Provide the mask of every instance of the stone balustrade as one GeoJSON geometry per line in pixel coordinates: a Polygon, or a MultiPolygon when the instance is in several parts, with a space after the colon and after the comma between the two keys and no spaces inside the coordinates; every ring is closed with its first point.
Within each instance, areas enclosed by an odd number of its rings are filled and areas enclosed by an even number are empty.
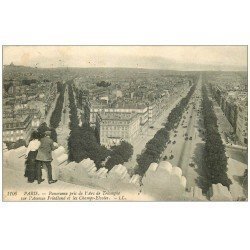
{"type": "Polygon", "coordinates": [[[186,192],[186,200],[191,201],[207,201],[206,197],[202,194],[202,190],[196,186],[195,187],[191,187],[190,191],[188,192],[186,192]]]}
{"type": "Polygon", "coordinates": [[[220,183],[216,184],[212,184],[212,188],[211,186],[208,193],[210,197],[211,202],[212,201],[232,201],[233,199],[231,194],[226,186],[224,186],[220,183]]]}
{"type": "Polygon", "coordinates": [[[3,153],[8,151],[8,150],[7,146],[4,142],[2,146],[3,153]]]}
{"type": "Polygon", "coordinates": [[[26,148],[27,147],[23,146],[16,149],[12,149],[8,151],[3,152],[3,153],[4,164],[7,164],[9,168],[14,169],[18,171],[24,171],[25,167],[25,156],[26,148]]]}
{"type": "Polygon", "coordinates": [[[93,160],[89,159],[85,159],[79,163],[73,162],[68,163],[67,165],[63,165],[58,167],[59,174],[58,178],[59,180],[80,185],[83,185],[91,187],[100,188],[111,191],[133,191],[138,194],[139,190],[140,184],[138,175],[133,176],[132,178],[128,175],[127,170],[123,165],[115,165],[108,173],[108,169],[104,168],[97,169],[93,160]]]}
{"type": "Polygon", "coordinates": [[[144,176],[142,180],[143,186],[142,192],[150,195],[156,198],[156,200],[184,200],[185,198],[186,190],[185,192],[186,186],[186,177],[182,176],[182,172],[180,168],[176,167],[172,167],[171,162],[163,161],[158,164],[152,163],[144,176]]]}
{"type": "MultiPolygon", "coordinates": [[[[142,179],[139,175],[134,175],[130,177],[125,166],[120,164],[113,167],[110,171],[103,167],[97,170],[94,161],[90,159],[85,159],[78,163],[74,162],[68,162],[68,156],[62,146],[61,146],[52,152],[53,159],[52,164],[53,178],[69,183],[97,188],[109,191],[129,192],[131,194],[137,195],[139,201],[140,200],[139,193],[142,193],[144,197],[149,197],[150,200],[163,201],[176,200],[207,201],[207,199],[202,193],[202,189],[193,186],[189,192],[186,191],[186,178],[182,175],[182,171],[179,167],[173,166],[167,161],[163,161],[158,164],[154,163],[151,164],[142,179]]],[[[3,167],[14,169],[17,171],[24,171],[25,165],[25,156],[26,148],[23,146],[19,148],[10,150],[3,143],[3,167]]],[[[220,184],[213,184],[208,193],[208,196],[211,201],[229,201],[233,200],[228,188],[220,184]]],[[[46,177],[45,172],[42,176],[46,177]]]]}

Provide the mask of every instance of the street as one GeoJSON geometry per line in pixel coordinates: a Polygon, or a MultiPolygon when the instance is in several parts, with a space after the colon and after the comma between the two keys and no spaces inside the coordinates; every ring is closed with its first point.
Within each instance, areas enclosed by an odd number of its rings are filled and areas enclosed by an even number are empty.
{"type": "Polygon", "coordinates": [[[68,95],[68,86],[66,85],[64,96],[64,101],[62,110],[62,114],[61,121],[58,128],[56,129],[58,137],[58,144],[63,146],[67,152],[68,146],[68,137],[70,132],[69,125],[69,118],[68,95]]]}
{"type": "Polygon", "coordinates": [[[167,159],[173,165],[181,168],[183,173],[187,180],[187,188],[197,185],[196,180],[198,176],[197,168],[201,168],[201,164],[204,145],[203,137],[204,137],[203,133],[204,128],[202,122],[203,120],[201,116],[200,106],[201,104],[201,86],[202,80],[201,76],[200,76],[194,93],[189,102],[188,106],[186,110],[183,114],[182,119],[178,127],[175,131],[171,131],[170,136],[170,142],[167,146],[161,158],[162,161],[165,156],[167,159]]]}
{"type": "Polygon", "coordinates": [[[46,116],[45,121],[47,125],[50,125],[50,119],[53,112],[55,108],[57,100],[60,94],[58,93],[49,110],[46,116]]]}
{"type": "Polygon", "coordinates": [[[181,90],[177,97],[176,95],[170,97],[168,101],[168,106],[167,110],[163,111],[161,115],[155,120],[153,124],[149,125],[147,124],[142,128],[142,132],[138,135],[134,142],[135,143],[132,143],[134,151],[133,155],[130,161],[123,164],[128,168],[133,169],[137,165],[136,158],[139,153],[140,155],[143,149],[144,149],[147,142],[152,139],[158,130],[164,127],[164,124],[167,120],[167,118],[172,109],[178,104],[183,97],[187,95],[189,88],[184,90],[181,90]]]}

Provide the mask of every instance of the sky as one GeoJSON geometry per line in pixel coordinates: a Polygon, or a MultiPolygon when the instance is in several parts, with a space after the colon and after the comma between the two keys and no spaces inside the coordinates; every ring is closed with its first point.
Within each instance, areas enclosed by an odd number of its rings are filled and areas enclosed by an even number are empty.
{"type": "Polygon", "coordinates": [[[12,62],[16,65],[20,65],[36,67],[112,67],[147,68],[158,69],[181,70],[247,70],[247,46],[3,46],[3,64],[7,65],[12,62]]]}

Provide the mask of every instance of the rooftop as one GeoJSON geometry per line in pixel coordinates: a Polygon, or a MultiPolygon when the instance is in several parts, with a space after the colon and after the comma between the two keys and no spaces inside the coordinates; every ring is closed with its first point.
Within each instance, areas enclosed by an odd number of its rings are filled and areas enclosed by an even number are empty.
{"type": "Polygon", "coordinates": [[[12,129],[23,128],[27,127],[27,126],[31,121],[32,117],[29,115],[25,115],[21,116],[16,116],[12,118],[3,118],[3,129],[12,129]]]}
{"type": "Polygon", "coordinates": [[[127,121],[132,119],[136,117],[138,115],[134,113],[108,113],[103,112],[99,113],[99,114],[102,120],[125,120],[127,121]]]}

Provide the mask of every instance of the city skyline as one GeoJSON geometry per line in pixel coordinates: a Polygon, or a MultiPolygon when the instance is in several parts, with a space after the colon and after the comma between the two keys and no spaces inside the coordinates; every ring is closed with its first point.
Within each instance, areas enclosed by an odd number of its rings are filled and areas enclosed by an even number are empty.
{"type": "Polygon", "coordinates": [[[247,46],[3,46],[3,64],[6,65],[10,64],[42,68],[72,67],[81,68],[134,68],[157,69],[169,70],[192,71],[247,71],[247,46]]]}

